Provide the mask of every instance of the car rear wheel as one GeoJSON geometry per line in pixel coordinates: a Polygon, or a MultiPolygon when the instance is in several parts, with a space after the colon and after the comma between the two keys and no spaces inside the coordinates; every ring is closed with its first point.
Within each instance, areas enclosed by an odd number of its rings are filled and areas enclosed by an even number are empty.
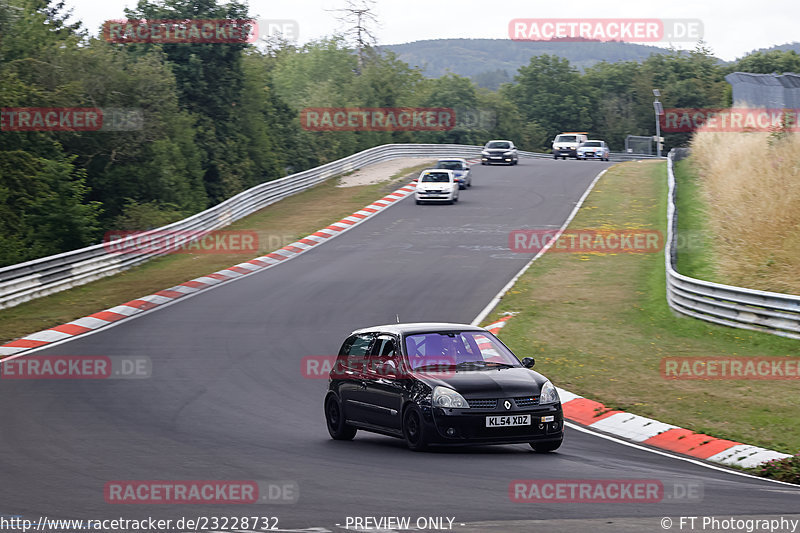
{"type": "Polygon", "coordinates": [[[331,437],[335,440],[352,440],[357,433],[357,429],[347,424],[346,424],[341,407],[337,399],[332,395],[326,400],[325,407],[325,414],[328,430],[331,437]]]}
{"type": "Polygon", "coordinates": [[[557,449],[562,445],[563,439],[560,439],[556,441],[538,442],[534,442],[528,443],[534,451],[538,453],[546,453],[551,452],[557,449]]]}
{"type": "Polygon", "coordinates": [[[405,411],[403,417],[403,432],[408,448],[413,451],[424,451],[427,447],[426,437],[421,412],[416,406],[410,406],[405,411]]]}

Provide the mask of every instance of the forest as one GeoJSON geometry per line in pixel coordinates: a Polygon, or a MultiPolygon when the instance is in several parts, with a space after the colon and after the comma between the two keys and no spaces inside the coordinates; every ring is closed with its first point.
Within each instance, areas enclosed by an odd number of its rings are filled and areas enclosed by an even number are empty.
{"type": "MultiPolygon", "coordinates": [[[[450,73],[432,78],[401,60],[394,52],[375,46],[358,46],[341,34],[300,45],[274,38],[258,45],[246,42],[157,44],[109,42],[73,21],[61,0],[0,0],[0,110],[19,108],[90,108],[134,110],[142,119],[138,127],[93,131],[0,131],[0,267],[98,243],[109,230],[145,230],[197,213],[247,188],[381,144],[407,142],[481,144],[492,138],[509,138],[524,150],[547,151],[554,135],[565,130],[588,131],[620,151],[626,135],[654,135],[653,88],[660,88],[664,107],[717,107],[730,105],[730,87],[723,79],[728,72],[800,72],[800,56],[792,50],[758,51],[730,65],[721,65],[702,44],[690,52],[653,53],[641,61],[600,62],[581,71],[565,59],[551,54],[535,55],[496,90],[480,88],[469,78],[450,73]],[[418,107],[455,109],[457,126],[446,131],[310,131],[302,128],[299,117],[304,108],[418,107]],[[482,120],[457,120],[459,115],[482,120]]],[[[133,19],[249,19],[247,4],[212,0],[177,0],[167,3],[142,0],[124,16],[133,19]]],[[[667,135],[667,148],[688,143],[688,134],[667,135]]]]}

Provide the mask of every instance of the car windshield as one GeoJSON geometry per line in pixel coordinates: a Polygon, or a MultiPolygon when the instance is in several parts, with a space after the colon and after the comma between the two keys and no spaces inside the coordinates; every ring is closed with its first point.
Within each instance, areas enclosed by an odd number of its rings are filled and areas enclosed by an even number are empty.
{"type": "Polygon", "coordinates": [[[450,367],[455,366],[460,370],[478,370],[487,368],[508,367],[517,367],[521,366],[517,358],[491,334],[481,331],[457,331],[453,332],[437,332],[409,335],[404,339],[409,362],[412,369],[429,369],[433,367],[450,367]]]}
{"type": "Polygon", "coordinates": [[[509,142],[501,141],[492,141],[494,142],[489,142],[486,146],[487,149],[507,149],[511,147],[509,142]]]}
{"type": "Polygon", "coordinates": [[[435,182],[446,183],[450,181],[449,173],[439,172],[433,172],[431,173],[427,173],[422,176],[421,182],[435,182]]]}
{"type": "Polygon", "coordinates": [[[555,142],[575,142],[578,138],[574,135],[558,135],[555,142]]]}
{"type": "Polygon", "coordinates": [[[438,161],[436,168],[452,170],[465,170],[465,166],[463,162],[457,161],[438,161]]]}
{"type": "Polygon", "coordinates": [[[600,147],[602,146],[601,142],[597,141],[590,141],[583,143],[582,147],[600,147]]]}

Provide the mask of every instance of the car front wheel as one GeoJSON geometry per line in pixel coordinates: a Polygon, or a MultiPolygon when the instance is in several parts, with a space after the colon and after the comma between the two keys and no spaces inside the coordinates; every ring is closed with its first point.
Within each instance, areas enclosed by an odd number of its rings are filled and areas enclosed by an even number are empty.
{"type": "Polygon", "coordinates": [[[427,447],[426,437],[421,412],[416,406],[410,406],[405,411],[403,417],[403,432],[408,448],[413,451],[424,451],[427,447]]]}
{"type": "Polygon", "coordinates": [[[332,395],[326,400],[325,407],[325,414],[328,430],[331,437],[335,440],[352,440],[357,433],[357,429],[347,424],[346,424],[341,407],[337,399],[332,395]]]}
{"type": "Polygon", "coordinates": [[[556,441],[534,442],[528,443],[534,451],[538,453],[546,453],[551,452],[559,448],[563,444],[563,438],[556,441]]]}

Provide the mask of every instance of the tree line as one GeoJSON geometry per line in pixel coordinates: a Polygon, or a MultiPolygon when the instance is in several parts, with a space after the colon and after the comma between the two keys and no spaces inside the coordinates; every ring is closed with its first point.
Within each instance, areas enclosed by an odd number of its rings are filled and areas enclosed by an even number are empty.
{"type": "MultiPolygon", "coordinates": [[[[793,52],[757,52],[728,67],[720,67],[707,49],[651,55],[642,62],[601,63],[580,72],[566,60],[552,55],[536,56],[496,91],[478,88],[470,79],[452,74],[430,79],[389,52],[370,47],[356,51],[344,37],[337,35],[302,45],[274,39],[260,47],[245,42],[165,44],[108,42],[70,21],[62,0],[0,0],[0,108],[113,108],[141,110],[142,128],[116,131],[0,131],[0,267],[97,243],[107,230],[143,230],[164,225],[207,208],[247,188],[381,144],[407,142],[481,144],[492,138],[510,138],[524,150],[547,151],[554,135],[565,130],[589,131],[619,151],[626,134],[654,135],[652,88],[660,88],[665,107],[716,107],[730,104],[730,89],[723,76],[734,69],[755,72],[800,71],[800,56],[793,52]],[[311,132],[300,127],[300,110],[310,107],[448,107],[466,118],[447,131],[367,131],[311,132]]],[[[213,0],[175,0],[167,3],[142,0],[125,17],[139,19],[249,19],[246,4],[213,0]]],[[[685,143],[686,133],[669,136],[668,145],[685,143]]]]}

